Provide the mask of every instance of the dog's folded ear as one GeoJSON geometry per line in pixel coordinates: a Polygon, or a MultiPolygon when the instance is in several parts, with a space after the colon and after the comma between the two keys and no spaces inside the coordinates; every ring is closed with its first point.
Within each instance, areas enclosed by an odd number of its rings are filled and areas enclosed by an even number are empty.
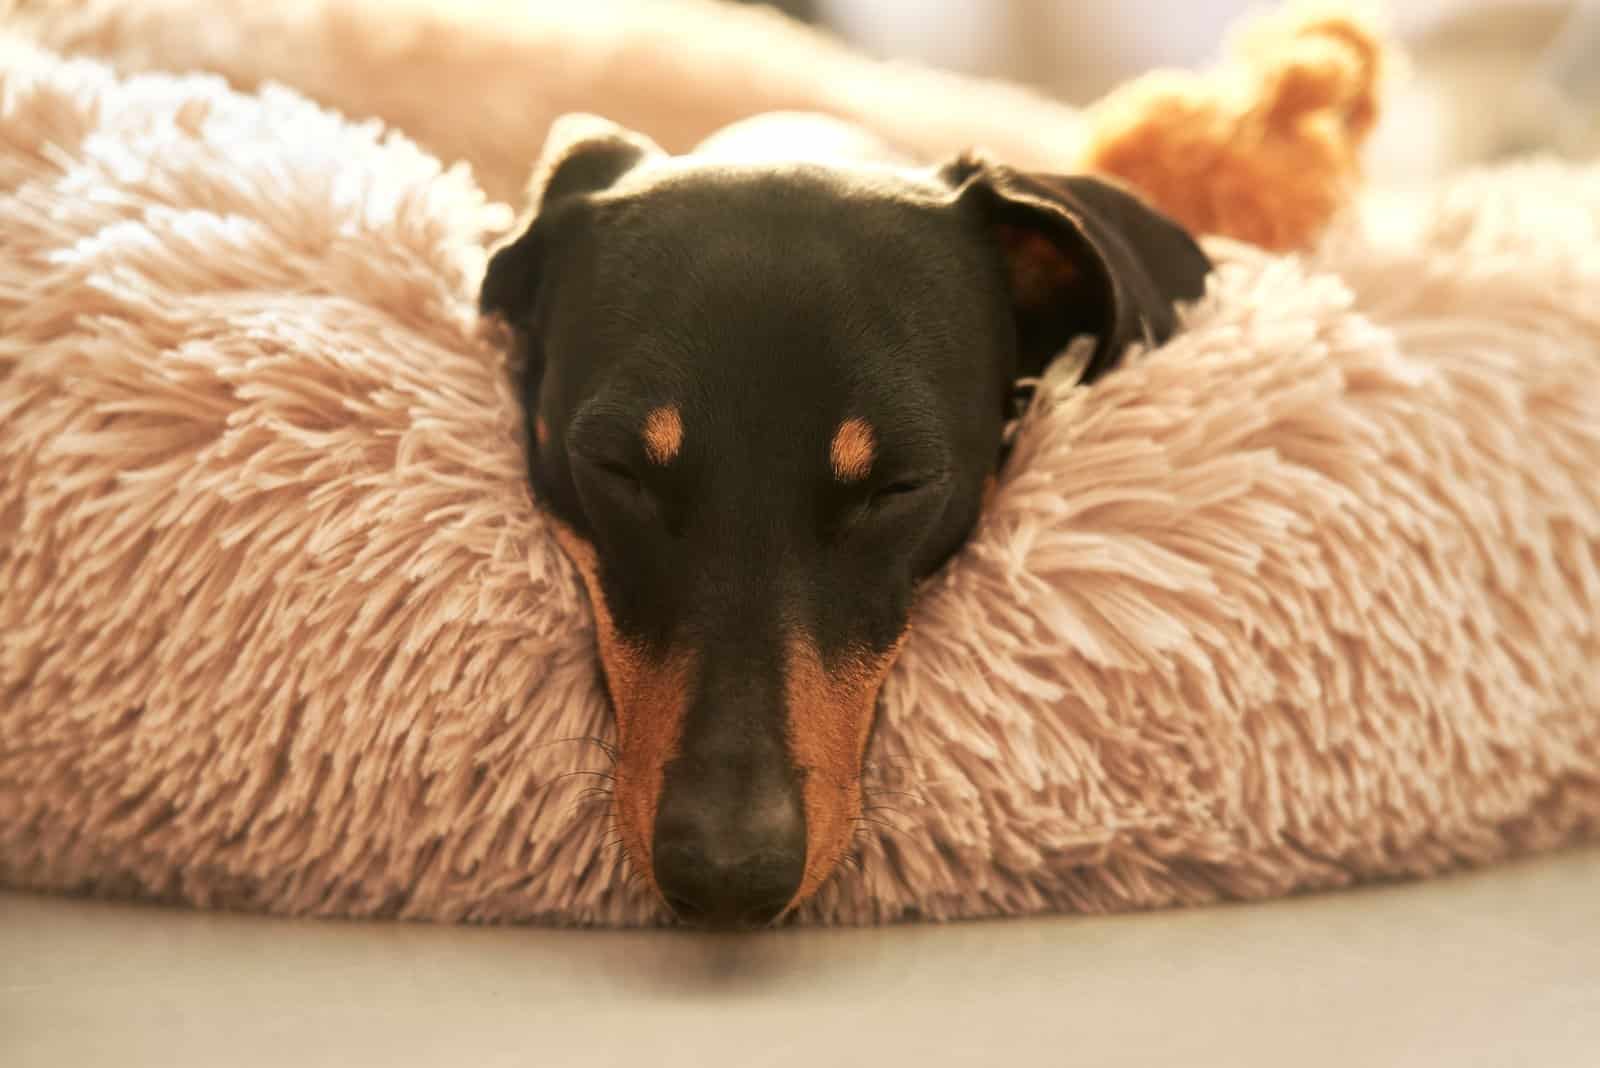
{"type": "Polygon", "coordinates": [[[595,115],[576,113],[563,116],[553,123],[528,187],[527,212],[514,237],[491,256],[480,291],[479,306],[481,313],[501,316],[514,325],[522,324],[530,313],[537,294],[542,243],[537,223],[541,214],[562,201],[605,190],[646,161],[664,155],[663,151],[646,137],[595,115]]]}
{"type": "Polygon", "coordinates": [[[1078,336],[1093,335],[1097,340],[1081,381],[1090,382],[1115,366],[1130,343],[1159,344],[1177,328],[1176,303],[1202,297],[1210,263],[1191,235],[1130,192],[1095,177],[1022,173],[968,154],[941,169],[941,177],[956,190],[957,201],[969,203],[988,229],[1002,262],[1017,325],[1020,378],[1035,377],[1078,336]]]}

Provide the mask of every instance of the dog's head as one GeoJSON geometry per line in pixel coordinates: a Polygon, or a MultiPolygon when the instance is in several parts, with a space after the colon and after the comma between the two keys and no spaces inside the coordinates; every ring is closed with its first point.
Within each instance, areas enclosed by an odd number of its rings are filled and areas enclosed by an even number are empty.
{"type": "Polygon", "coordinates": [[[1190,237],[1129,194],[1089,178],[1025,175],[969,158],[917,174],[808,167],[714,166],[666,156],[634,134],[605,126],[562,147],[542,168],[532,225],[491,258],[480,306],[511,324],[525,355],[522,394],[529,426],[530,481],[589,590],[616,725],[615,814],[626,851],[681,919],[721,925],[764,925],[813,893],[847,851],[861,812],[861,770],[880,686],[905,636],[916,584],[952,555],[972,529],[997,462],[1018,379],[1036,375],[1079,334],[1098,338],[1085,378],[1104,374],[1130,342],[1163,340],[1175,326],[1174,301],[1199,297],[1208,265],[1190,237]]]}

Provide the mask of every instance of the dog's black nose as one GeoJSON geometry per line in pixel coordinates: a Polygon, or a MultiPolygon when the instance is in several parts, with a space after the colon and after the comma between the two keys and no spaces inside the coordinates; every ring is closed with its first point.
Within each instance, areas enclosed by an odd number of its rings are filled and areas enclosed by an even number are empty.
{"type": "Polygon", "coordinates": [[[656,881],[671,910],[684,922],[715,928],[744,928],[766,926],[780,915],[797,892],[803,879],[806,845],[803,810],[796,790],[773,791],[738,804],[700,790],[665,790],[654,831],[653,866],[656,881]]]}

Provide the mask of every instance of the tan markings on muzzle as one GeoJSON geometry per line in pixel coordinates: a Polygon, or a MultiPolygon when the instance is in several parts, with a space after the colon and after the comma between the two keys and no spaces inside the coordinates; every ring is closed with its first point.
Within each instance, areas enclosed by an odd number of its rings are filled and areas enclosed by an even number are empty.
{"type": "Polygon", "coordinates": [[[870,471],[875,457],[876,444],[874,432],[865,419],[851,418],[843,422],[836,431],[830,446],[830,462],[835,479],[845,482],[855,482],[865,478],[870,471]]]}
{"type": "Polygon", "coordinates": [[[654,658],[617,631],[599,582],[596,549],[564,524],[553,522],[556,539],[576,568],[587,588],[595,621],[596,640],[617,726],[617,759],[615,768],[614,801],[617,826],[628,856],[655,890],[651,849],[654,824],[662,788],[665,764],[674,756],[679,743],[696,661],[688,651],[654,658]]]}
{"type": "Polygon", "coordinates": [[[886,654],[853,656],[829,672],[814,645],[804,640],[791,643],[787,651],[786,684],[789,741],[794,762],[804,773],[803,797],[807,835],[807,851],[802,885],[789,907],[794,908],[817,890],[836,867],[850,845],[861,808],[861,773],[879,690],[904,641],[904,634],[886,654]]]}
{"type": "Polygon", "coordinates": [[[997,475],[991,474],[985,478],[982,489],[980,512],[987,513],[991,508],[998,489],[997,475]]]}
{"type": "Polygon", "coordinates": [[[663,466],[675,459],[681,449],[684,431],[681,414],[676,407],[663,406],[652,409],[645,419],[642,435],[646,453],[651,462],[663,466]]]}

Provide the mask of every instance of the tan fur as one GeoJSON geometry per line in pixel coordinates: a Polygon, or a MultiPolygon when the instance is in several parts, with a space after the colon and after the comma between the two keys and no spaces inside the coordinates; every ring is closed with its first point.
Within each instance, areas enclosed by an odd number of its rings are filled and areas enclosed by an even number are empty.
{"type": "Polygon", "coordinates": [[[642,431],[642,436],[647,457],[656,465],[665,466],[675,459],[682,446],[684,431],[681,414],[676,407],[667,406],[653,409],[647,416],[642,431]]]}
{"type": "Polygon", "coordinates": [[[563,524],[552,523],[555,538],[584,581],[595,621],[596,644],[606,680],[616,723],[616,758],[613,771],[613,809],[617,828],[632,866],[653,887],[652,845],[654,824],[662,787],[665,766],[678,748],[694,667],[693,654],[682,653],[654,659],[618,633],[599,582],[597,554],[592,546],[563,524]]]}
{"type": "Polygon", "coordinates": [[[1234,34],[1233,59],[1216,74],[1155,72],[1118,89],[1091,110],[1092,137],[1079,164],[1086,170],[1117,176],[1193,231],[1244,239],[1272,249],[1299,249],[1315,238],[1351,197],[1360,178],[1360,149],[1375,124],[1385,56],[1375,29],[1344,6],[1301,4],[1262,17],[1234,34]]]}
{"type": "Polygon", "coordinates": [[[904,641],[904,636],[888,653],[878,657],[858,656],[827,669],[814,646],[803,640],[792,642],[785,667],[791,755],[804,774],[803,790],[807,833],[807,856],[804,876],[791,908],[809,899],[833,872],[852,841],[862,804],[862,761],[872,724],[879,690],[904,641]]]}
{"type": "Polygon", "coordinates": [[[876,439],[870,424],[859,418],[851,418],[841,423],[830,443],[830,465],[835,478],[843,482],[857,482],[863,479],[870,473],[876,455],[876,439]]]}

